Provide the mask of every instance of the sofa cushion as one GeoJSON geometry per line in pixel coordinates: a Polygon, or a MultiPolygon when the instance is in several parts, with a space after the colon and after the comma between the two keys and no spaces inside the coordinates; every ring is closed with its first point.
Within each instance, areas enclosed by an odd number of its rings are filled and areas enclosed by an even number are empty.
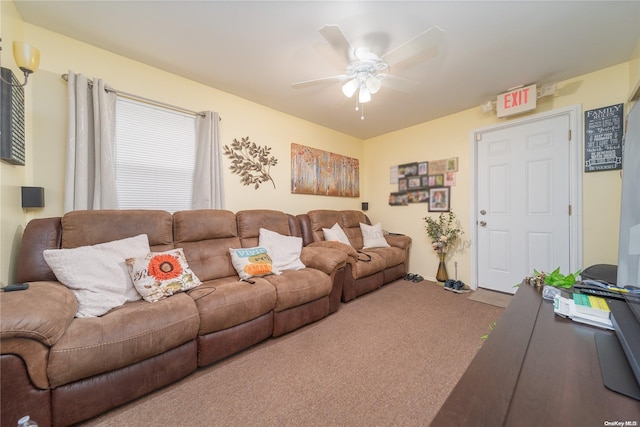
{"type": "Polygon", "coordinates": [[[272,259],[274,269],[281,271],[286,270],[298,270],[306,267],[300,259],[302,248],[302,237],[287,236],[260,227],[259,236],[259,245],[266,248],[272,259]]]}
{"type": "Polygon", "coordinates": [[[229,251],[233,265],[238,275],[243,280],[247,280],[253,277],[259,277],[272,274],[280,274],[279,270],[275,269],[273,266],[272,260],[266,248],[262,247],[253,247],[251,248],[240,248],[236,249],[230,248],[229,251]]]}
{"type": "Polygon", "coordinates": [[[378,223],[372,226],[364,223],[359,223],[363,238],[363,249],[383,247],[390,247],[385,238],[381,223],[378,223]]]}
{"type": "Polygon", "coordinates": [[[173,213],[174,223],[174,232],[175,246],[183,248],[189,267],[202,282],[210,280],[227,277],[237,277],[237,273],[232,264],[229,249],[241,247],[241,242],[237,235],[236,217],[233,212],[224,210],[193,210],[173,213]]]}
{"type": "Polygon", "coordinates": [[[238,235],[240,238],[242,247],[251,247],[259,245],[259,230],[262,228],[284,235],[292,235],[291,231],[292,225],[289,215],[281,211],[260,209],[254,210],[247,210],[236,212],[238,235]]]}
{"type": "Polygon", "coordinates": [[[310,268],[306,268],[302,270],[291,270],[285,271],[280,275],[266,276],[264,279],[270,283],[276,288],[277,298],[275,308],[276,312],[301,305],[329,295],[332,288],[332,282],[331,277],[321,271],[310,268]]]}
{"type": "Polygon", "coordinates": [[[151,252],[143,258],[128,258],[126,262],[131,278],[138,293],[148,302],[155,302],[177,293],[193,288],[201,284],[197,276],[190,270],[182,248],[164,252],[151,252]]]}
{"type": "Polygon", "coordinates": [[[356,262],[349,258],[349,262],[352,266],[352,275],[354,279],[362,278],[384,270],[387,266],[387,264],[384,256],[378,253],[376,253],[377,249],[369,250],[370,249],[361,252],[370,256],[372,260],[363,261],[364,257],[361,258],[356,262]]]}
{"type": "Polygon", "coordinates": [[[87,211],[72,211],[64,215],[61,220],[62,225],[61,248],[72,248],[98,244],[144,234],[148,235],[149,245],[152,251],[165,251],[173,248],[172,216],[168,211],[154,210],[89,210],[87,211]]]}
{"type": "Polygon", "coordinates": [[[199,336],[236,326],[257,318],[273,310],[276,303],[276,289],[263,278],[257,278],[251,279],[256,283],[252,284],[242,281],[238,281],[236,276],[207,281],[195,289],[188,291],[188,295],[195,301],[200,317],[199,336]]]}
{"type": "Polygon", "coordinates": [[[380,256],[384,259],[386,268],[389,268],[401,264],[406,261],[406,253],[404,249],[396,247],[385,247],[383,248],[372,248],[366,249],[365,253],[372,254],[376,254],[380,256]]]}
{"type": "Polygon", "coordinates": [[[141,299],[132,282],[124,259],[135,257],[144,257],[149,251],[149,245],[147,236],[143,234],[138,236],[90,246],[85,246],[69,249],[50,249],[43,252],[44,257],[59,281],[71,289],[78,301],[78,310],[75,317],[91,317],[103,315],[111,309],[120,306],[124,303],[141,299]]]}
{"type": "Polygon", "coordinates": [[[160,354],[196,338],[200,321],[195,303],[187,294],[182,293],[150,305],[142,300],[123,305],[100,317],[92,318],[75,319],[50,352],[48,370],[51,386],[56,387],[70,382],[131,365],[160,354]]]}
{"type": "Polygon", "coordinates": [[[342,215],[340,211],[334,210],[312,210],[307,213],[310,223],[314,241],[321,241],[325,240],[324,237],[323,228],[331,228],[336,223],[340,224],[342,219],[342,215]]]}

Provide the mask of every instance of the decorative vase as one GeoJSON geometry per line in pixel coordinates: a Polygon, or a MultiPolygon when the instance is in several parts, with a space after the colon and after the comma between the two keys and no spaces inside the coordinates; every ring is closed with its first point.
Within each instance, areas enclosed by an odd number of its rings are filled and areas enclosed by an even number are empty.
{"type": "Polygon", "coordinates": [[[439,256],[439,264],[436,276],[436,280],[440,282],[444,282],[448,280],[448,276],[445,263],[445,259],[446,253],[440,253],[439,256]]]}

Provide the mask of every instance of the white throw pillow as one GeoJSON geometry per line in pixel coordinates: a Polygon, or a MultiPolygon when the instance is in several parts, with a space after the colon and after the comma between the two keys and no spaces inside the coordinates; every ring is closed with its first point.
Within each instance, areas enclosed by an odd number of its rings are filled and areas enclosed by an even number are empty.
{"type": "Polygon", "coordinates": [[[323,230],[324,237],[326,241],[338,241],[346,244],[351,246],[351,244],[343,229],[342,229],[338,223],[336,223],[329,229],[325,228],[321,229],[323,230]]]}
{"type": "Polygon", "coordinates": [[[259,246],[265,247],[271,256],[274,269],[282,271],[285,270],[299,270],[305,268],[305,266],[300,259],[303,242],[302,238],[293,236],[286,236],[260,227],[259,232],[259,246]]]}
{"type": "Polygon", "coordinates": [[[125,260],[128,258],[143,257],[150,252],[148,237],[145,233],[137,236],[120,240],[100,244],[69,249],[52,249],[43,251],[44,258],[60,282],[73,292],[78,302],[78,310],[75,317],[95,317],[103,315],[113,308],[120,306],[127,302],[139,300],[140,296],[133,284],[125,260]]]}
{"type": "Polygon", "coordinates": [[[381,223],[378,223],[372,226],[368,225],[369,224],[360,223],[360,226],[363,237],[363,249],[373,248],[380,247],[390,247],[384,236],[382,228],[381,223]]]}

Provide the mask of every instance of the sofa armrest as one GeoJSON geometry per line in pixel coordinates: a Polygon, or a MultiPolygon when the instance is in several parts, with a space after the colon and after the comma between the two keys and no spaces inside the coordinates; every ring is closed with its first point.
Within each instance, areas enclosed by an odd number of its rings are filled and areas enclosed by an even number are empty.
{"type": "Polygon", "coordinates": [[[409,248],[413,240],[409,236],[403,235],[393,235],[389,234],[384,236],[390,246],[397,247],[405,250],[409,248]]]}
{"type": "Polygon", "coordinates": [[[356,259],[358,258],[358,254],[356,249],[352,246],[347,244],[335,241],[317,241],[310,244],[304,247],[328,248],[340,251],[344,253],[349,257],[356,259]]]}
{"type": "Polygon", "coordinates": [[[307,246],[302,248],[301,256],[301,260],[305,266],[319,270],[329,275],[331,275],[338,269],[345,266],[347,258],[347,255],[341,250],[329,247],[313,246],[314,247],[307,246]]]}
{"type": "Polygon", "coordinates": [[[47,346],[51,347],[61,338],[74,318],[78,307],[76,298],[70,290],[58,282],[31,282],[28,289],[22,291],[4,292],[0,293],[0,339],[13,338],[26,338],[36,340],[47,346]]]}

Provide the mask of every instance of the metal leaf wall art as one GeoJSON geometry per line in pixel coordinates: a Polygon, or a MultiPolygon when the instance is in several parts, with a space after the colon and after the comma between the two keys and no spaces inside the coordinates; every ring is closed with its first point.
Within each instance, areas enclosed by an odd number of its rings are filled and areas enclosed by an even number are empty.
{"type": "Polygon", "coordinates": [[[242,184],[246,186],[250,185],[254,185],[254,189],[258,189],[261,184],[270,180],[276,189],[275,183],[270,174],[270,167],[277,165],[278,160],[274,156],[270,156],[271,148],[266,146],[260,147],[255,143],[250,141],[248,136],[239,140],[234,138],[233,143],[229,146],[225,145],[223,154],[229,158],[232,164],[229,168],[233,174],[240,175],[242,184]]]}

